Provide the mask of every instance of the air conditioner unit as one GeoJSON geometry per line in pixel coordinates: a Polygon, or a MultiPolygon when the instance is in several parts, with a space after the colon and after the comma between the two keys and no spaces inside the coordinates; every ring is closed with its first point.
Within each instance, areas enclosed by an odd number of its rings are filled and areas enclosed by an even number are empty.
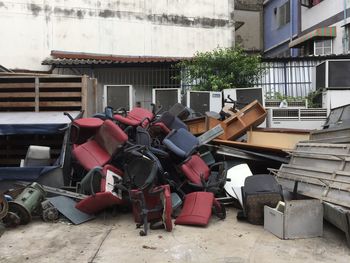
{"type": "Polygon", "coordinates": [[[274,108],[272,109],[268,109],[267,124],[267,128],[275,128],[306,129],[310,130],[315,129],[321,129],[327,119],[327,109],[319,108],[300,109],[292,108],[274,108]]]}
{"type": "Polygon", "coordinates": [[[156,88],[152,89],[152,103],[156,104],[156,108],[161,108],[161,109],[159,113],[166,111],[168,111],[173,105],[177,103],[181,103],[181,89],[179,88],[156,88]]]}
{"type": "Polygon", "coordinates": [[[339,60],[327,60],[321,63],[316,66],[316,76],[315,74],[316,82],[315,80],[316,85],[316,89],[350,89],[350,59],[345,59],[339,60]]]}
{"type": "Polygon", "coordinates": [[[327,108],[329,114],[331,109],[343,106],[349,103],[350,87],[350,59],[345,59],[337,60],[327,60],[321,63],[316,66],[316,72],[315,76],[316,90],[322,90],[322,94],[317,99],[319,103],[323,108],[327,108]]]}
{"type": "MultiPolygon", "coordinates": [[[[307,99],[303,99],[301,100],[289,101],[287,102],[288,106],[288,108],[297,108],[304,109],[308,108],[308,101],[307,99]]],[[[280,106],[282,102],[281,100],[270,99],[266,99],[265,102],[265,108],[280,108],[280,106]]]]}
{"type": "Polygon", "coordinates": [[[135,98],[134,90],[132,85],[104,85],[103,102],[103,107],[109,106],[115,108],[113,109],[124,108],[128,111],[132,109],[134,105],[134,96],[135,98]]]}
{"type": "Polygon", "coordinates": [[[236,108],[241,109],[246,105],[254,101],[254,100],[258,100],[261,105],[264,106],[264,95],[263,91],[261,87],[250,87],[248,88],[223,89],[224,96],[224,99],[227,99],[229,95],[231,99],[238,102],[236,106],[236,108]]]}
{"type": "Polygon", "coordinates": [[[222,108],[222,92],[208,91],[187,91],[186,98],[187,104],[186,102],[187,106],[188,107],[192,109],[196,112],[203,114],[208,111],[220,112],[222,108]]]}

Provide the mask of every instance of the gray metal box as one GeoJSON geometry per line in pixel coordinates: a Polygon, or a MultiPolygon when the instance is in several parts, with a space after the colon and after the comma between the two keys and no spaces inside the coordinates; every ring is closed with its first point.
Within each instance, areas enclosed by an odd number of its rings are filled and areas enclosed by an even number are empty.
{"type": "Polygon", "coordinates": [[[278,237],[282,239],[287,239],[308,238],[322,236],[323,234],[323,206],[319,200],[296,200],[292,201],[286,201],[284,206],[279,203],[276,209],[266,206],[264,208],[264,228],[278,237]]]}

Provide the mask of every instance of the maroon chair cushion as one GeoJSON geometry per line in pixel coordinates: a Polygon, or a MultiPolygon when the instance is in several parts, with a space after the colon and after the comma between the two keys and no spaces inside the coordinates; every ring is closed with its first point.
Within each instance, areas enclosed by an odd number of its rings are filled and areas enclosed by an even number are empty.
{"type": "Polygon", "coordinates": [[[171,232],[173,228],[172,221],[172,216],[171,218],[172,210],[172,203],[170,186],[169,185],[165,185],[163,186],[159,186],[164,189],[163,194],[162,192],[163,198],[161,198],[161,199],[163,203],[163,213],[162,217],[163,223],[165,227],[166,231],[171,232]]]}
{"type": "Polygon", "coordinates": [[[210,169],[200,156],[196,154],[197,155],[192,155],[191,158],[190,158],[181,165],[180,168],[182,172],[190,182],[200,185],[202,184],[201,179],[201,174],[206,182],[210,174],[210,169]]]}
{"type": "Polygon", "coordinates": [[[73,121],[73,123],[71,127],[71,141],[74,143],[81,144],[85,142],[91,137],[96,134],[96,133],[99,128],[103,124],[103,120],[102,120],[98,118],[81,118],[83,119],[78,119],[73,121]]]}
{"type": "Polygon", "coordinates": [[[83,212],[90,214],[94,214],[99,212],[111,206],[116,205],[121,205],[126,202],[111,192],[106,190],[106,178],[108,170],[109,170],[118,175],[122,177],[123,176],[123,172],[117,168],[108,164],[103,167],[102,172],[103,176],[101,177],[100,186],[100,192],[96,193],[87,197],[76,204],[76,208],[83,212]]]}
{"type": "Polygon", "coordinates": [[[89,196],[76,204],[76,208],[83,212],[90,214],[94,214],[104,210],[105,209],[114,205],[120,205],[124,203],[123,200],[122,200],[115,196],[110,192],[99,192],[94,195],[89,196]]]}
{"type": "Polygon", "coordinates": [[[80,119],[74,120],[74,124],[81,128],[98,128],[103,124],[103,120],[102,120],[98,118],[82,118],[80,119]]]}
{"type": "Polygon", "coordinates": [[[212,212],[212,207],[214,199],[214,194],[210,192],[193,192],[186,195],[183,207],[181,212],[179,216],[175,219],[175,224],[184,225],[193,225],[206,226],[210,219],[212,212]]]}
{"type": "Polygon", "coordinates": [[[106,164],[110,159],[111,157],[109,153],[107,151],[100,147],[100,145],[94,140],[90,140],[83,144],[79,145],[73,149],[73,155],[84,169],[88,171],[97,166],[102,166],[106,164]]]}
{"type": "Polygon", "coordinates": [[[90,170],[96,166],[104,166],[110,159],[113,153],[115,153],[128,139],[128,137],[122,129],[117,125],[110,120],[106,120],[103,124],[98,130],[94,138],[82,144],[75,147],[72,151],[73,155],[82,166],[85,170],[90,170]]]}
{"type": "Polygon", "coordinates": [[[99,129],[94,139],[103,148],[111,155],[116,152],[116,150],[122,146],[128,139],[128,137],[126,133],[116,124],[112,121],[110,120],[106,120],[102,126],[99,129]]]}
{"type": "Polygon", "coordinates": [[[141,125],[141,121],[142,123],[142,127],[147,127],[149,123],[149,121],[147,120],[143,121],[146,117],[147,118],[151,121],[154,117],[153,113],[143,108],[134,108],[128,113],[126,117],[117,114],[113,116],[118,121],[126,125],[133,126],[137,126],[141,125]]]}

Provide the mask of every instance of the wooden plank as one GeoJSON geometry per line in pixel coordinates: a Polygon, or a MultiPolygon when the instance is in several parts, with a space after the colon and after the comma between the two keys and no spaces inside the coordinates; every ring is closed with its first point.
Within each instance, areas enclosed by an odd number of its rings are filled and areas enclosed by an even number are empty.
{"type": "Polygon", "coordinates": [[[82,83],[80,82],[55,82],[45,83],[41,82],[40,84],[40,88],[80,88],[82,87],[82,83]]]}
{"type": "Polygon", "coordinates": [[[37,76],[35,79],[35,112],[39,112],[39,79],[37,76]]]}
{"type": "Polygon", "coordinates": [[[81,107],[81,105],[82,103],[78,101],[45,101],[41,101],[40,103],[39,101],[39,106],[42,107],[81,107]]]}
{"type": "Polygon", "coordinates": [[[87,99],[88,85],[88,81],[87,76],[83,76],[82,79],[82,90],[81,88],[82,96],[81,101],[82,105],[82,109],[84,112],[84,117],[87,117],[88,112],[87,111],[87,99]]]}
{"type": "Polygon", "coordinates": [[[81,97],[82,93],[80,92],[40,92],[39,95],[40,98],[47,97],[45,98],[66,97],[81,97]]]}
{"type": "Polygon", "coordinates": [[[15,88],[35,88],[35,83],[0,83],[0,89],[4,89],[6,88],[10,89],[15,88]]]}
{"type": "Polygon", "coordinates": [[[35,103],[34,101],[32,102],[0,102],[0,107],[8,107],[12,108],[17,107],[35,107],[35,103]]]}
{"type": "Polygon", "coordinates": [[[16,93],[12,92],[11,93],[7,92],[4,93],[0,92],[0,98],[33,98],[35,97],[35,93],[33,92],[26,92],[18,93],[20,92],[16,93]]]}

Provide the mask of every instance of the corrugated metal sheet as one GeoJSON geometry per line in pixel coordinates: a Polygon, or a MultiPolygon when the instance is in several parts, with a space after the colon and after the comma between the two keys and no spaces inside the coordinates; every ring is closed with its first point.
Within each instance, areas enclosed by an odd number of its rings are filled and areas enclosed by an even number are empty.
{"type": "Polygon", "coordinates": [[[145,56],[119,56],[102,54],[82,53],[71,52],[55,51],[51,51],[51,57],[46,59],[41,63],[44,65],[95,65],[99,64],[103,65],[108,64],[115,64],[138,63],[175,63],[188,58],[172,57],[145,56]]]}

